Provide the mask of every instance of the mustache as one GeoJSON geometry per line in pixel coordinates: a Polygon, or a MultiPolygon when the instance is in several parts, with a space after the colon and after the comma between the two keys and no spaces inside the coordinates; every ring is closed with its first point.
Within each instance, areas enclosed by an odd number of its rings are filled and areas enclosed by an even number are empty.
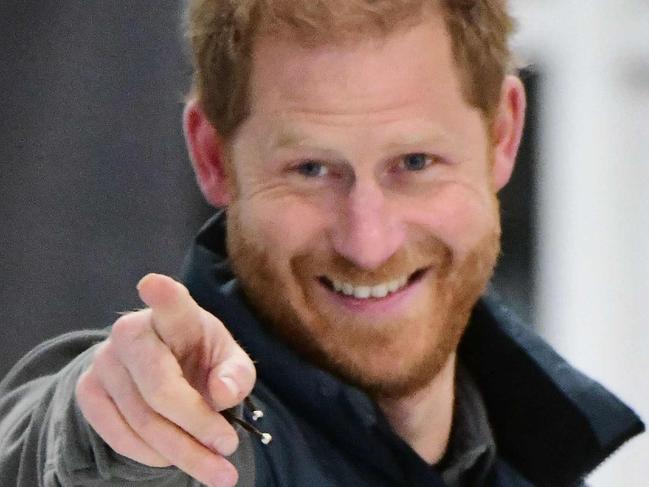
{"type": "Polygon", "coordinates": [[[411,275],[423,269],[435,268],[437,274],[445,274],[451,266],[453,253],[448,246],[435,237],[428,236],[420,240],[415,241],[401,248],[395,253],[378,268],[374,269],[365,269],[358,267],[351,259],[334,252],[316,251],[297,255],[291,259],[291,267],[293,274],[297,277],[310,277],[314,276],[332,278],[353,283],[381,283],[411,275]]]}

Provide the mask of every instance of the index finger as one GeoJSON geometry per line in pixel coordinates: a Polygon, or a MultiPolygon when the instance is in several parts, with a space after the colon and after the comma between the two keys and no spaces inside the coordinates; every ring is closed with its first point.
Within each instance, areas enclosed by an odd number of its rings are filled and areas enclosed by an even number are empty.
{"type": "Polygon", "coordinates": [[[220,320],[203,309],[193,300],[185,286],[169,277],[158,274],[148,274],[137,284],[141,298],[151,309],[153,330],[159,338],[171,351],[175,358],[181,362],[189,356],[198,356],[200,351],[211,358],[210,369],[208,376],[208,393],[218,411],[235,405],[247,395],[253,387],[255,379],[255,369],[253,363],[237,343],[220,320]]]}
{"type": "Polygon", "coordinates": [[[203,329],[201,323],[201,309],[191,296],[185,286],[169,277],[164,275],[151,273],[143,277],[138,284],[137,287],[141,300],[150,307],[152,311],[153,328],[162,341],[175,352],[183,353],[203,338],[203,329]]]}

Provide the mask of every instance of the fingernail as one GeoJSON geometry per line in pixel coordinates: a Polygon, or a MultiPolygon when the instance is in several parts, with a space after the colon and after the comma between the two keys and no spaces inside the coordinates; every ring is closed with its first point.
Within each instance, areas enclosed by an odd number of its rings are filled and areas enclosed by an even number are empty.
{"type": "Polygon", "coordinates": [[[235,380],[228,376],[221,376],[220,378],[227,388],[236,399],[238,397],[240,393],[240,389],[238,385],[235,380]]]}
{"type": "Polygon", "coordinates": [[[143,284],[149,277],[152,274],[147,274],[140,279],[137,284],[136,287],[137,290],[140,291],[143,284]]]}
{"type": "Polygon", "coordinates": [[[237,435],[225,435],[227,436],[219,437],[215,442],[214,440],[213,446],[216,451],[223,456],[230,456],[237,450],[239,441],[237,435]]]}
{"type": "Polygon", "coordinates": [[[160,276],[160,274],[150,273],[148,273],[139,280],[136,286],[136,288],[140,293],[142,290],[142,288],[145,282],[160,276]]]}

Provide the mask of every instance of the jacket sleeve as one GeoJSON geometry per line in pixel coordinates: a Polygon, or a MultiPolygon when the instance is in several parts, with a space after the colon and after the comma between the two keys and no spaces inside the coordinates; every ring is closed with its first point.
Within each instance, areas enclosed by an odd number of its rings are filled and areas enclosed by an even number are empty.
{"type": "MultiPolygon", "coordinates": [[[[122,456],[111,450],[86,422],[77,405],[74,394],[77,379],[89,364],[96,345],[108,336],[108,332],[96,330],[70,333],[43,343],[19,361],[0,384],[0,477],[2,484],[20,487],[125,486],[133,485],[159,487],[199,486],[199,483],[174,467],[158,468],[145,466],[122,456]]],[[[254,468],[254,462],[240,457],[246,451],[251,455],[251,448],[241,448],[237,463],[247,465],[244,475],[254,468]]],[[[252,485],[252,478],[244,483],[252,485]]]]}

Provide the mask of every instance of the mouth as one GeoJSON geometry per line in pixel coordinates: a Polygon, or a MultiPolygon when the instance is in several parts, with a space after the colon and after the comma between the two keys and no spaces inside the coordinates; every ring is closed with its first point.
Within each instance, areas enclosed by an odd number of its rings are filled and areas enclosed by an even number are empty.
{"type": "Polygon", "coordinates": [[[370,300],[382,299],[402,291],[422,279],[429,269],[428,267],[419,269],[408,275],[404,275],[392,280],[381,283],[371,285],[365,284],[357,284],[322,276],[318,278],[319,282],[330,291],[342,297],[353,298],[359,300],[370,300]]]}

